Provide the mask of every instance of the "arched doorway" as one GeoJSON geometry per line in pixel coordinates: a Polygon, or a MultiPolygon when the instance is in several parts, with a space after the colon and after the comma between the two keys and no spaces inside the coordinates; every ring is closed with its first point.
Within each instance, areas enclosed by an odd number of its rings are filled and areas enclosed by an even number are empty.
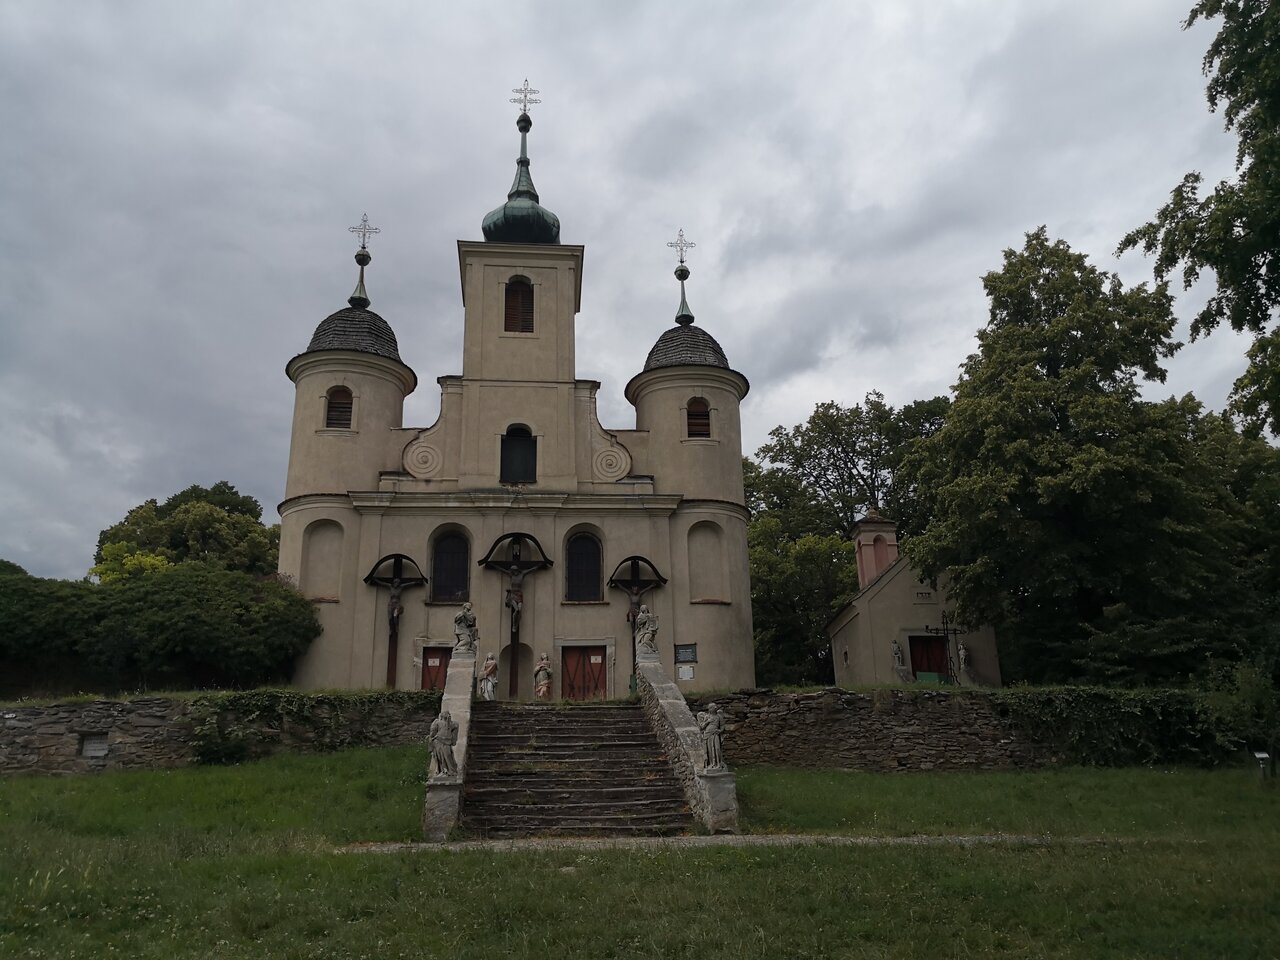
{"type": "MultiPolygon", "coordinates": [[[[532,699],[534,659],[531,648],[528,644],[520,643],[515,646],[517,653],[514,672],[518,700],[527,700],[532,699]]],[[[513,670],[511,653],[514,646],[508,643],[502,649],[499,655],[499,670],[498,695],[500,699],[510,699],[510,679],[513,675],[513,670]]]]}

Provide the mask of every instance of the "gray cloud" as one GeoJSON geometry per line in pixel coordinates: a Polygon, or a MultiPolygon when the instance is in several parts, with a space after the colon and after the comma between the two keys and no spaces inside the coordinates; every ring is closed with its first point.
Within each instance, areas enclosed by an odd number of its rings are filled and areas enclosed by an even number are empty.
{"type": "MultiPolygon", "coordinates": [[[[439,405],[434,377],[460,371],[461,315],[454,240],[478,237],[481,217],[505,198],[518,145],[508,91],[526,77],[544,93],[530,141],[535,181],[570,241],[588,247],[577,345],[580,376],[602,380],[601,420],[621,428],[633,422],[621,389],[674,315],[678,296],[668,242],[680,226],[696,241],[689,292],[694,312],[753,384],[744,409],[745,448],[753,451],[774,424],[800,422],[819,400],[854,402],[877,387],[895,404],[946,391],[986,315],[978,278],[1040,223],[1131,283],[1149,277],[1149,263],[1110,256],[1121,234],[1150,215],[1186,169],[1228,174],[1234,146],[1204,104],[1199,62],[1213,29],[1179,30],[1183,9],[1164,2],[1021,2],[782,5],[566,2],[519,6],[303,3],[83,3],[74,8],[29,0],[0,7],[0,280],[7,295],[0,309],[0,554],[44,575],[82,576],[99,531],[140,501],[225,477],[263,502],[269,520],[282,491],[293,392],[282,370],[324,316],[343,305],[356,278],[348,227],[366,210],[380,228],[368,281],[374,307],[390,321],[422,384],[406,405],[406,423],[430,424],[439,405]]],[[[1190,390],[1218,407],[1242,365],[1242,343],[1219,333],[1182,351],[1157,395],[1190,390]]]]}

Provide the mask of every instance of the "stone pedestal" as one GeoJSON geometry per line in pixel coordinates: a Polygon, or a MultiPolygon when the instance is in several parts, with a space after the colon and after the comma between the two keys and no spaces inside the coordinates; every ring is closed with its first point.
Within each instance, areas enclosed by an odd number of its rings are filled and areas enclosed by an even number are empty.
{"type": "Polygon", "coordinates": [[[723,769],[716,771],[703,771],[697,775],[701,790],[706,799],[706,809],[703,818],[704,825],[711,833],[738,832],[738,805],[736,797],[736,776],[731,770],[723,769]]]}
{"type": "Polygon", "coordinates": [[[462,782],[461,778],[434,778],[428,781],[422,815],[422,832],[424,840],[430,842],[443,842],[447,840],[459,818],[462,782]]]}
{"type": "MultiPolygon", "coordinates": [[[[454,749],[458,772],[457,777],[436,777],[429,779],[424,800],[422,826],[424,841],[441,842],[447,839],[457,824],[460,811],[461,790],[465,777],[470,718],[475,680],[476,651],[455,649],[447,669],[445,686],[440,709],[449,713],[458,726],[458,739],[454,749]]],[[[428,764],[430,764],[430,752],[428,748],[428,764]]]]}

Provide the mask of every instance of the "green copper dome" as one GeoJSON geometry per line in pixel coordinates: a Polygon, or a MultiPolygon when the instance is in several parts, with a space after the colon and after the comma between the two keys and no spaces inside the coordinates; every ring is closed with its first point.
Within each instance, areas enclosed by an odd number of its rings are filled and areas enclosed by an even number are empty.
{"type": "Polygon", "coordinates": [[[482,227],[485,240],[489,242],[559,244],[560,223],[557,216],[539,204],[539,197],[533,183],[529,169],[530,163],[527,153],[527,134],[532,125],[528,113],[522,113],[517,120],[517,126],[521,134],[521,154],[517,161],[517,171],[506,203],[487,214],[483,220],[482,227]]]}

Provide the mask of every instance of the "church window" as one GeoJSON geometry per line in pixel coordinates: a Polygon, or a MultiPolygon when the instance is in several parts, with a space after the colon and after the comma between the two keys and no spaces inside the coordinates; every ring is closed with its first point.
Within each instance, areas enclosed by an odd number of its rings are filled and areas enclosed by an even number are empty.
{"type": "Polygon", "coordinates": [[[500,483],[532,483],[536,481],[537,465],[537,440],[527,426],[514,425],[509,427],[501,443],[500,483]]]}
{"type": "Polygon", "coordinates": [[[565,599],[569,601],[602,601],[602,549],[599,539],[588,533],[578,533],[569,538],[566,547],[566,588],[565,599]]]}
{"type": "Polygon", "coordinates": [[[330,428],[350,429],[352,425],[353,405],[353,394],[349,388],[338,386],[329,390],[326,400],[325,427],[330,428]]]}
{"type": "Polygon", "coordinates": [[[533,307],[534,293],[532,285],[527,278],[517,276],[510,279],[506,285],[505,294],[504,333],[534,333],[534,316],[533,307]]]}
{"type": "Polygon", "coordinates": [[[687,422],[687,437],[692,438],[709,438],[711,434],[710,411],[708,402],[702,398],[693,398],[688,401],[686,408],[687,422]]]}
{"type": "Polygon", "coordinates": [[[432,599],[438,602],[461,602],[469,599],[469,543],[465,536],[455,531],[437,537],[432,552],[432,599]]]}

